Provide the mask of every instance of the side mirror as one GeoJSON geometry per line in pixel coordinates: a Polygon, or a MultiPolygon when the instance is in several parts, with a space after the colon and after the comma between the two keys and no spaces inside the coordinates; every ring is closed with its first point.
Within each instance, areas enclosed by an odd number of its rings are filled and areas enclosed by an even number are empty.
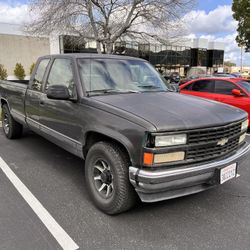
{"type": "Polygon", "coordinates": [[[237,89],[233,89],[232,92],[233,95],[238,96],[242,96],[242,95],[241,91],[237,89]]]}
{"type": "Polygon", "coordinates": [[[67,87],[63,85],[52,85],[54,86],[49,86],[47,90],[47,96],[49,99],[64,100],[68,100],[70,99],[70,95],[69,91],[67,87]]]}

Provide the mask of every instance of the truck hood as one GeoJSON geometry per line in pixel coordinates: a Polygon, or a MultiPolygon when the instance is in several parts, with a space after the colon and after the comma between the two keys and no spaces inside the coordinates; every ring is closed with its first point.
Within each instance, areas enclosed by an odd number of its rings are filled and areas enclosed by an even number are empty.
{"type": "Polygon", "coordinates": [[[208,127],[221,125],[240,120],[247,117],[247,113],[242,110],[228,105],[196,97],[170,92],[145,92],[143,93],[137,93],[113,95],[96,96],[92,97],[97,101],[101,102],[130,113],[134,115],[135,120],[138,118],[143,119],[155,126],[157,131],[170,131],[197,128],[208,127]]]}

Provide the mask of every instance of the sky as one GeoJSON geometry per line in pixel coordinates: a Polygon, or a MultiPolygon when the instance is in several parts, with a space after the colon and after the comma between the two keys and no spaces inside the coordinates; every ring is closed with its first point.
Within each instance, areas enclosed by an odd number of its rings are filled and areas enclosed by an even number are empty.
{"type": "MultiPolygon", "coordinates": [[[[236,63],[238,66],[240,63],[240,49],[235,42],[235,38],[237,34],[237,22],[233,19],[232,14],[231,5],[233,0],[196,0],[197,3],[193,10],[189,11],[184,17],[183,15],[183,20],[186,25],[186,30],[185,35],[190,38],[206,38],[210,40],[224,42],[225,44],[225,60],[229,60],[236,63]]],[[[28,21],[28,0],[17,0],[13,1],[7,0],[0,0],[0,29],[1,27],[1,22],[15,24],[20,24],[23,22],[28,21]]],[[[243,58],[243,64],[250,67],[250,53],[244,53],[243,58]]]]}

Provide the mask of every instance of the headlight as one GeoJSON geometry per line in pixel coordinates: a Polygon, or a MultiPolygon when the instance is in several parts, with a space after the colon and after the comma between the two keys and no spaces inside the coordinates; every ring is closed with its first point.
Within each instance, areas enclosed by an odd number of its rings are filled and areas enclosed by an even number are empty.
{"type": "Polygon", "coordinates": [[[182,145],[187,143],[187,135],[185,134],[177,134],[175,135],[157,136],[155,136],[155,145],[156,147],[171,146],[178,145],[182,145]]]}
{"type": "Polygon", "coordinates": [[[247,130],[249,121],[248,119],[246,120],[243,122],[242,121],[241,127],[241,131],[247,130]]]}

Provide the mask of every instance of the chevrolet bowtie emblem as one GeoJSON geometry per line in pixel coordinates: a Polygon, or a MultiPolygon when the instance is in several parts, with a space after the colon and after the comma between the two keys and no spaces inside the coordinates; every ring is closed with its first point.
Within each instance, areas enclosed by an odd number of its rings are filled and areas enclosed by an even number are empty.
{"type": "Polygon", "coordinates": [[[217,142],[217,145],[222,146],[223,146],[228,142],[228,138],[223,138],[217,142]]]}

